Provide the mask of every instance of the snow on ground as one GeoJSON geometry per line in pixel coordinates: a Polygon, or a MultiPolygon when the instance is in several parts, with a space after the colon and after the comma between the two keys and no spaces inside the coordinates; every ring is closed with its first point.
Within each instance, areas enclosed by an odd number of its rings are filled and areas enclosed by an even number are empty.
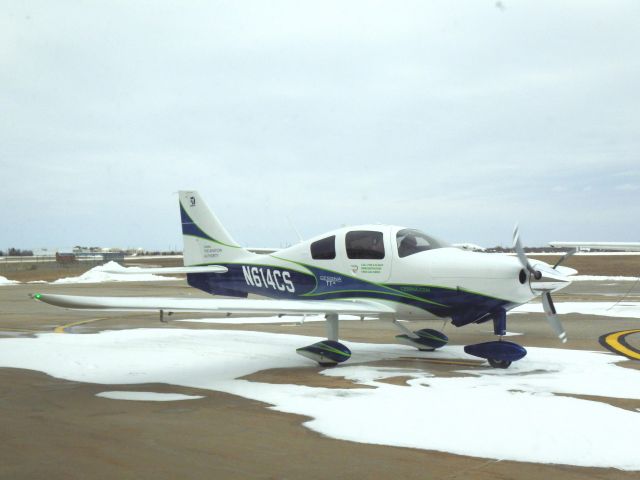
{"type": "MultiPolygon", "coordinates": [[[[512,332],[506,331],[503,337],[514,336],[521,336],[525,334],[521,332],[512,332]]],[[[493,329],[489,330],[484,330],[485,333],[493,335],[494,333],[493,329]]]]}
{"type": "Polygon", "coordinates": [[[434,353],[420,352],[406,346],[344,342],[354,353],[347,365],[321,371],[325,375],[347,378],[376,388],[368,389],[323,388],[294,385],[278,385],[237,379],[248,374],[269,368],[312,367],[312,362],[295,354],[294,349],[320,339],[311,337],[243,331],[160,329],[136,329],[80,335],[41,334],[34,338],[12,338],[0,340],[0,366],[38,370],[60,378],[103,384],[127,384],[162,383],[220,391],[271,404],[277,410],[312,417],[305,426],[330,437],[360,442],[420,448],[495,459],[619,468],[627,470],[640,470],[635,434],[640,430],[640,413],[597,402],[557,394],[582,395],[640,399],[640,371],[616,366],[622,359],[611,354],[557,349],[529,348],[529,355],[506,370],[486,368],[459,367],[464,376],[436,377],[426,371],[362,365],[360,363],[406,356],[445,359],[468,359],[461,346],[451,346],[434,353]],[[398,376],[412,377],[406,386],[393,385],[379,380],[398,376]]]}
{"type": "Polygon", "coordinates": [[[626,281],[639,281],[640,277],[626,276],[605,276],[583,275],[577,275],[570,277],[572,281],[611,281],[615,282],[626,281]]]}
{"type": "Polygon", "coordinates": [[[20,283],[20,282],[12,280],[10,280],[3,276],[0,276],[0,286],[12,285],[20,283]]]}
{"type": "MultiPolygon", "coordinates": [[[[640,318],[640,302],[555,302],[556,309],[559,314],[574,313],[612,317],[635,318],[640,318]]],[[[294,315],[288,316],[246,317],[231,317],[186,319],[174,320],[177,322],[223,324],[297,324],[311,322],[320,322],[325,320],[323,315],[307,315],[306,317],[294,315]]],[[[517,307],[509,312],[517,314],[524,313],[543,313],[542,303],[528,303],[517,307]]],[[[359,321],[361,317],[349,315],[340,316],[341,321],[359,321]]],[[[507,335],[522,335],[522,333],[508,332],[507,335]]]]}
{"type": "Polygon", "coordinates": [[[102,265],[94,267],[78,277],[69,277],[56,280],[51,283],[56,284],[91,283],[116,282],[133,281],[158,281],[177,280],[180,278],[162,276],[151,274],[139,274],[125,273],[121,274],[115,273],[108,273],[103,270],[115,270],[125,272],[134,272],[141,269],[138,267],[124,267],[117,263],[112,261],[102,265]]]}
{"type": "MultiPolygon", "coordinates": [[[[574,256],[635,256],[640,255],[640,252],[636,251],[631,252],[621,251],[611,251],[607,252],[591,251],[580,251],[576,253],[575,252],[574,256]]],[[[527,256],[560,256],[567,252],[566,251],[558,252],[548,251],[546,252],[526,252],[527,256]]],[[[514,256],[516,253],[507,253],[505,254],[514,256]]]]}
{"type": "Polygon", "coordinates": [[[123,400],[148,401],[173,401],[197,399],[206,398],[203,396],[196,396],[173,393],[142,392],[138,391],[107,391],[96,394],[97,397],[112,399],[123,400]]]}
{"type": "MultiPolygon", "coordinates": [[[[636,318],[640,318],[640,302],[554,302],[558,314],[576,313],[580,314],[613,317],[636,318]]],[[[544,313],[543,308],[541,303],[529,303],[519,306],[508,312],[511,313],[544,313]]]]}
{"type": "Polygon", "coordinates": [[[174,255],[126,255],[125,260],[129,261],[155,259],[182,259],[184,255],[180,254],[174,255]]]}

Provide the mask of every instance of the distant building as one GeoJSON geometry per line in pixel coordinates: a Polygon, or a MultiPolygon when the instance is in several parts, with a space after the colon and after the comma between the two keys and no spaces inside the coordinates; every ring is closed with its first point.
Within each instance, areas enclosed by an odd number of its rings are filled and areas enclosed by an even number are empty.
{"type": "Polygon", "coordinates": [[[125,257],[125,253],[123,252],[103,252],[101,255],[103,260],[106,262],[112,261],[119,262],[123,262],[125,257]]]}
{"type": "Polygon", "coordinates": [[[73,252],[69,252],[59,251],[55,253],[56,262],[63,264],[67,264],[76,262],[76,256],[73,252]]]}
{"type": "Polygon", "coordinates": [[[38,248],[33,250],[33,254],[34,256],[43,257],[55,257],[56,253],[56,250],[52,249],[44,248],[38,248]]]}

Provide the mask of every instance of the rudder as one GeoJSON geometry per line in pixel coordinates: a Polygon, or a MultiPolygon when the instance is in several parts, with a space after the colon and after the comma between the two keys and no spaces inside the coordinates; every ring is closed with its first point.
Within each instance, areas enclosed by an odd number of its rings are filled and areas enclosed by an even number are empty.
{"type": "Polygon", "coordinates": [[[239,246],[233,239],[215,215],[208,207],[197,191],[179,191],[180,212],[184,246],[184,265],[188,266],[218,263],[235,260],[242,257],[251,256],[251,253],[239,246]]]}

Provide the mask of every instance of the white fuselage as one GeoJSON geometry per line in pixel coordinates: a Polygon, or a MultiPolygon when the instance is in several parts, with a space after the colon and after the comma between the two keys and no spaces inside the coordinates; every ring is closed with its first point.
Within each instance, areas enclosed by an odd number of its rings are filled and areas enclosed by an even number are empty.
{"type": "Polygon", "coordinates": [[[446,246],[418,252],[404,257],[400,256],[397,235],[404,227],[384,225],[365,225],[354,227],[341,228],[269,255],[252,255],[236,260],[232,263],[244,265],[244,278],[250,293],[276,298],[293,293],[302,295],[295,298],[373,298],[392,306],[397,313],[398,318],[414,319],[433,318],[434,314],[429,310],[406,301],[406,298],[386,295],[375,296],[371,290],[390,287],[400,289],[408,295],[429,298],[429,290],[448,293],[448,298],[457,292],[474,300],[478,297],[502,300],[506,309],[525,303],[536,296],[529,285],[528,276],[522,277],[522,267],[517,258],[502,254],[490,254],[466,251],[446,246]],[[383,240],[383,258],[351,258],[345,244],[348,232],[380,232],[383,240]],[[313,258],[311,244],[335,236],[335,255],[331,258],[313,258]],[[290,270],[315,277],[316,286],[313,290],[305,289],[290,275],[286,275],[290,270]]]}

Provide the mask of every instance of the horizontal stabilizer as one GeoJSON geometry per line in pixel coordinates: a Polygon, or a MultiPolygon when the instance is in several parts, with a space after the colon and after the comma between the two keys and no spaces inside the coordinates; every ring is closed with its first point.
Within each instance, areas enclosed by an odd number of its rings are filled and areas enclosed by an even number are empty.
{"type": "Polygon", "coordinates": [[[259,254],[270,254],[278,252],[280,250],[279,248],[263,247],[246,247],[246,250],[252,253],[259,254]]]}
{"type": "Polygon", "coordinates": [[[326,300],[322,301],[306,300],[271,300],[249,299],[226,299],[206,298],[202,299],[186,298],[118,297],[99,297],[46,294],[35,293],[30,296],[35,299],[59,307],[73,309],[122,311],[139,311],[156,312],[162,310],[168,312],[214,312],[224,314],[262,314],[285,315],[324,314],[342,314],[375,316],[396,313],[391,307],[377,302],[362,300],[326,300]]]}
{"type": "Polygon", "coordinates": [[[225,273],[229,270],[226,267],[218,265],[211,265],[207,266],[174,267],[139,268],[134,268],[112,269],[114,270],[106,269],[102,271],[111,274],[176,274],[199,273],[225,273]]]}

